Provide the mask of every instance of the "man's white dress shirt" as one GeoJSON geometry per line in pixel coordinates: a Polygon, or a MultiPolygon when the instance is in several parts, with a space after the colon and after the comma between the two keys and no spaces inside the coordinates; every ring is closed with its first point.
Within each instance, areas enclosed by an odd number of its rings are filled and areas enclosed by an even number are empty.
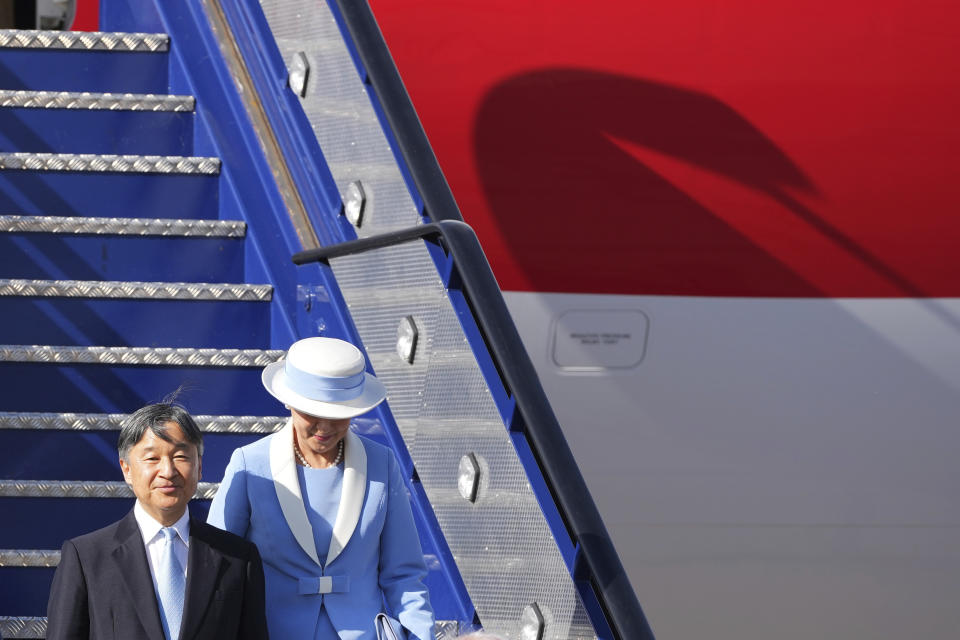
{"type": "MultiPolygon", "coordinates": [[[[134,515],[142,535],[143,539],[155,593],[160,593],[156,574],[156,567],[161,561],[162,548],[164,543],[164,537],[160,531],[164,526],[147,513],[138,500],[134,508],[134,515]]],[[[189,510],[185,510],[183,516],[172,526],[178,534],[174,540],[174,553],[183,570],[186,578],[189,540],[189,510]]]]}

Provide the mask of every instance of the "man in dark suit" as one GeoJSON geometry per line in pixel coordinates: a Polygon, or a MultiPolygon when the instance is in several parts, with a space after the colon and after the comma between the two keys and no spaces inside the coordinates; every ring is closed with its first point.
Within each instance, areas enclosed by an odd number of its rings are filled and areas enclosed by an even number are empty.
{"type": "Polygon", "coordinates": [[[268,637],[264,609],[264,581],[262,564],[256,546],[240,537],[215,528],[188,516],[187,504],[196,491],[201,472],[202,434],[187,411],[173,404],[155,404],[136,411],[123,424],[118,444],[121,468],[137,499],[134,510],[117,523],[64,543],[48,603],[48,640],[142,639],[155,640],[262,640],[268,637]]]}

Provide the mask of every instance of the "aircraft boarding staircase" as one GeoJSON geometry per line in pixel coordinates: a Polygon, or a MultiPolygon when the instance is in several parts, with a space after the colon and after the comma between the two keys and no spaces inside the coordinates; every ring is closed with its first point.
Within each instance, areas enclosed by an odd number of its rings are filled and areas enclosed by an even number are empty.
{"type": "Polygon", "coordinates": [[[259,371],[299,337],[327,334],[363,344],[374,372],[387,384],[389,406],[353,422],[354,430],[392,446],[407,475],[442,637],[479,625],[510,638],[647,638],[650,631],[553,419],[473,234],[462,224],[366,4],[353,2],[218,0],[103,0],[100,33],[0,31],[0,637],[44,638],[47,595],[62,541],[120,519],[133,505],[117,465],[116,433],[123,415],[176,391],[206,432],[202,483],[190,509],[203,517],[232,450],[280,427],[284,409],[260,387],[259,371]]]}

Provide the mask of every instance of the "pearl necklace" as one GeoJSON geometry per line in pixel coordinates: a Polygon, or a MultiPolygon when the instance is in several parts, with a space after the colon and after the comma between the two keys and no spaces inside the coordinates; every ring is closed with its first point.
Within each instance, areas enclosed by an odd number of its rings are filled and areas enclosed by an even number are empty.
{"type": "MultiPolygon", "coordinates": [[[[302,454],[296,441],[294,441],[294,452],[297,458],[302,465],[309,468],[314,468],[306,460],[302,454]]],[[[342,461],[344,450],[344,441],[341,439],[338,443],[338,454],[330,466],[337,466],[342,461]]]]}

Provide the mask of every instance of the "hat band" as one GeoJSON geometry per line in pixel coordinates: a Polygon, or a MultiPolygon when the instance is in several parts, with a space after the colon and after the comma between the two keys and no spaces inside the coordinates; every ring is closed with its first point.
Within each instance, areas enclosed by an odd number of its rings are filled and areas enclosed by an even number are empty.
{"type": "Polygon", "coordinates": [[[354,399],[362,394],[365,380],[365,372],[361,370],[360,372],[351,376],[341,377],[329,377],[305,372],[289,365],[289,361],[285,361],[284,370],[286,386],[299,395],[311,400],[315,400],[327,402],[342,402],[354,399]]]}

